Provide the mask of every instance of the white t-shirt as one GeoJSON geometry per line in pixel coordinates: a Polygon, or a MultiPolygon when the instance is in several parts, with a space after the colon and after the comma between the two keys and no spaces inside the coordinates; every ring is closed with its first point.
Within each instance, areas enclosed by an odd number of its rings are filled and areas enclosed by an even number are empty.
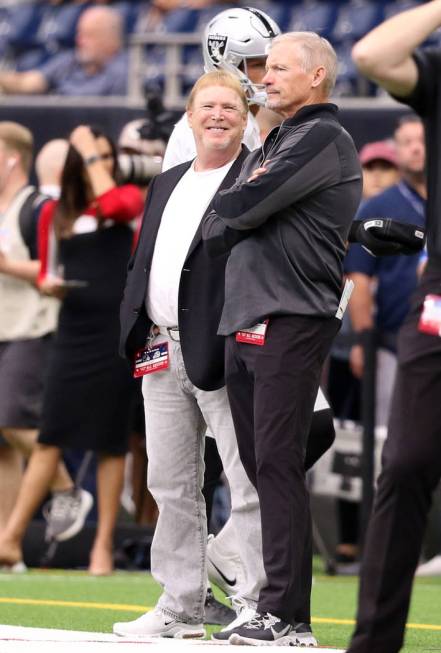
{"type": "MultiPolygon", "coordinates": [[[[185,112],[176,124],[168,142],[162,165],[163,172],[170,168],[195,158],[196,154],[196,148],[192,130],[188,123],[187,115],[185,112]]],[[[260,133],[259,127],[256,118],[249,112],[247,124],[243,137],[243,142],[248,148],[251,151],[261,146],[260,133]]]]}
{"type": "Polygon", "coordinates": [[[177,184],[169,198],[163,213],[155,245],[150,273],[146,304],[147,313],[153,322],[159,326],[173,327],[178,325],[178,293],[181,273],[189,248],[204,214],[211,200],[233,163],[234,159],[222,167],[209,171],[195,172],[193,163],[177,184]]]}

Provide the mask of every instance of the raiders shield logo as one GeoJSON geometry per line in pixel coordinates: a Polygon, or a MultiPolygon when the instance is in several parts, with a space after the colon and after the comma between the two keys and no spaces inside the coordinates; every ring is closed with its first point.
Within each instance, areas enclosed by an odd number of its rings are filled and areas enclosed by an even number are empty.
{"type": "Polygon", "coordinates": [[[229,37],[221,35],[215,34],[209,34],[208,37],[207,47],[209,56],[214,64],[218,64],[223,57],[225,51],[228,38],[229,37]]]}

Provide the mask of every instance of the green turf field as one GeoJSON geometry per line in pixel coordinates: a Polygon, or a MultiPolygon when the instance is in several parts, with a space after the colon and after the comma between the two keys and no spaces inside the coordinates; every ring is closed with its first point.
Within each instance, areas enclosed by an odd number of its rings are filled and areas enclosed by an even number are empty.
{"type": "MultiPolygon", "coordinates": [[[[111,577],[93,578],[83,572],[61,571],[31,571],[22,575],[0,574],[0,623],[5,624],[104,632],[111,632],[113,622],[133,619],[154,605],[160,590],[148,573],[118,572],[111,577]]],[[[322,645],[343,648],[347,645],[353,622],[357,583],[354,577],[328,577],[316,567],[312,601],[312,608],[314,631],[322,645]]],[[[441,579],[416,580],[405,649],[405,653],[424,653],[441,651],[441,579]]]]}

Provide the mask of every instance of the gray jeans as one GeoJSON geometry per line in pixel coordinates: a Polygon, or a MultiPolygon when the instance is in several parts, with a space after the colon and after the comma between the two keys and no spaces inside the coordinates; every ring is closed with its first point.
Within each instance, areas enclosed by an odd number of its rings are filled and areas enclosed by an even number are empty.
{"type": "Polygon", "coordinates": [[[168,335],[158,335],[154,344],[168,340],[170,360],[169,369],[144,376],[142,387],[145,405],[148,466],[147,484],[160,510],[151,549],[151,568],[153,577],[164,589],[157,606],[165,613],[189,623],[202,623],[206,588],[206,552],[207,530],[205,504],[202,492],[204,469],[204,434],[208,427],[215,438],[231,492],[232,518],[239,554],[246,567],[246,586],[242,587],[240,593],[251,600],[257,600],[259,590],[266,581],[262,560],[260,515],[257,494],[246,474],[239,458],[235,434],[225,388],[210,392],[200,390],[191,383],[186,373],[179,342],[172,341],[168,335]]]}

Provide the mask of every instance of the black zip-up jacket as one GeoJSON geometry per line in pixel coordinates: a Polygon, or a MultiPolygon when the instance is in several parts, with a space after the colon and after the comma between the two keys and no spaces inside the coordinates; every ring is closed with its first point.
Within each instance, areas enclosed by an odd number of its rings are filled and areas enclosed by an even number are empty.
{"type": "Polygon", "coordinates": [[[337,106],[329,103],[304,106],[296,114],[270,133],[262,148],[251,153],[245,161],[235,185],[217,194],[213,203],[213,210],[203,221],[203,236],[210,254],[215,255],[232,246],[226,269],[225,302],[218,333],[223,336],[248,327],[270,316],[293,314],[330,317],[336,314],[342,289],[342,265],[349,229],[361,198],[362,174],[357,153],[352,139],[339,123],[337,106]],[[268,171],[252,182],[246,182],[250,175],[265,160],[268,171]]]}

